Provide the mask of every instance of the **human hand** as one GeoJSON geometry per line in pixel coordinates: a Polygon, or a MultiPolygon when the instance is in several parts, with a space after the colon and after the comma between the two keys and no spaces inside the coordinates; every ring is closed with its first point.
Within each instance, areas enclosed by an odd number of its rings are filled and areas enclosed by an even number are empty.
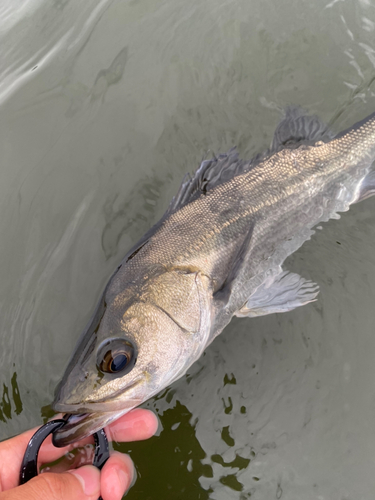
{"type": "MultiPolygon", "coordinates": [[[[0,500],[39,500],[45,498],[49,500],[97,500],[100,494],[104,500],[120,500],[131,484],[134,473],[134,466],[129,456],[113,451],[101,471],[91,465],[85,465],[71,471],[61,473],[49,472],[40,474],[23,485],[18,487],[21,464],[28,442],[37,429],[33,429],[13,438],[0,443],[0,500]]],[[[142,409],[136,409],[121,417],[105,428],[108,439],[123,442],[136,441],[150,438],[157,431],[158,423],[156,416],[150,411],[142,409]]],[[[91,437],[69,446],[61,448],[53,447],[51,435],[43,443],[38,456],[38,465],[55,461],[74,448],[93,442],[91,437]]]]}

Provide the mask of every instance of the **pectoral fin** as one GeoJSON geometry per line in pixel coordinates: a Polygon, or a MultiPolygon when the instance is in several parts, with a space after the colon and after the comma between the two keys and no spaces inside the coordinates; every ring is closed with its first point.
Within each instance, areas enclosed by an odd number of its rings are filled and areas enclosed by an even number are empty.
{"type": "Polygon", "coordinates": [[[261,285],[252,295],[241,309],[234,314],[239,317],[253,317],[276,313],[280,313],[290,311],[298,307],[314,301],[319,292],[319,288],[317,284],[311,281],[306,280],[297,274],[285,271],[275,277],[274,281],[267,287],[261,285]]]}

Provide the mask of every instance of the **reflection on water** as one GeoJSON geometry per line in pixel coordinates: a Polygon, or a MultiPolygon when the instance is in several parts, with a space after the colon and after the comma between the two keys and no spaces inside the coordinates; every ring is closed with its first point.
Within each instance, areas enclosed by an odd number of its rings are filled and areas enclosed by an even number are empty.
{"type": "Polygon", "coordinates": [[[118,450],[130,453],[137,466],[138,479],[128,496],[132,498],[168,498],[172,495],[176,498],[187,498],[208,499],[213,490],[203,490],[200,485],[200,478],[213,478],[212,468],[206,459],[206,454],[195,434],[196,430],[196,422],[192,413],[177,400],[174,405],[165,410],[162,417],[163,429],[160,436],[152,438],[150,442],[115,446],[118,450]]]}
{"type": "MultiPolygon", "coordinates": [[[[0,218],[0,439],[38,424],[51,413],[48,406],[77,338],[85,324],[106,281],[131,245],[162,215],[185,173],[194,169],[203,157],[238,145],[242,157],[250,157],[268,146],[282,109],[289,104],[300,104],[340,131],[375,110],[375,54],[374,50],[375,2],[243,0],[209,0],[205,2],[92,0],[85,2],[30,0],[5,0],[0,7],[2,58],[0,64],[1,147],[0,218]]],[[[128,498],[266,499],[325,500],[372,499],[375,486],[373,467],[375,400],[375,328],[375,198],[355,206],[338,221],[331,221],[287,261],[287,268],[320,284],[318,302],[285,314],[253,319],[235,319],[180,381],[145,405],[160,414],[160,434],[147,442],[118,446],[130,452],[139,472],[128,498]]]]}
{"type": "Polygon", "coordinates": [[[3,385],[3,390],[1,399],[0,404],[0,421],[5,423],[12,418],[12,411],[15,415],[19,415],[23,409],[22,401],[21,399],[17,382],[17,374],[18,373],[14,372],[11,378],[11,394],[9,389],[5,383],[3,385]]]}

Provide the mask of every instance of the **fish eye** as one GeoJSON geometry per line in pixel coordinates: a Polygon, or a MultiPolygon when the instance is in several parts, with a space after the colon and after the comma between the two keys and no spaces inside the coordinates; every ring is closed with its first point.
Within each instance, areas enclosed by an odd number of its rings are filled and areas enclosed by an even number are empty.
{"type": "Polygon", "coordinates": [[[136,360],[136,350],[132,343],[125,339],[121,338],[111,338],[113,339],[105,340],[99,347],[97,353],[97,366],[100,371],[107,373],[117,373],[121,372],[121,376],[127,373],[134,367],[136,360]]]}

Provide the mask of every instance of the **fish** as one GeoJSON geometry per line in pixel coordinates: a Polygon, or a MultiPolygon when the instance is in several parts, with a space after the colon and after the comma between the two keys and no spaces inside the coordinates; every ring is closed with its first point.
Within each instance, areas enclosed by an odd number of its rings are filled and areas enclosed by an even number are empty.
{"type": "Polygon", "coordinates": [[[194,175],[185,177],[179,190],[164,215],[130,250],[108,281],[90,321],[80,337],[60,383],[56,390],[53,409],[68,415],[66,424],[54,434],[53,441],[56,446],[64,446],[92,434],[158,393],[183,375],[234,317],[253,317],[290,311],[317,299],[319,288],[317,284],[283,268],[284,260],[312,236],[316,224],[340,217],[350,206],[375,194],[375,112],[336,136],[316,115],[310,115],[298,107],[289,107],[276,129],[270,148],[249,161],[240,159],[236,148],[202,162],[194,175]]]}

